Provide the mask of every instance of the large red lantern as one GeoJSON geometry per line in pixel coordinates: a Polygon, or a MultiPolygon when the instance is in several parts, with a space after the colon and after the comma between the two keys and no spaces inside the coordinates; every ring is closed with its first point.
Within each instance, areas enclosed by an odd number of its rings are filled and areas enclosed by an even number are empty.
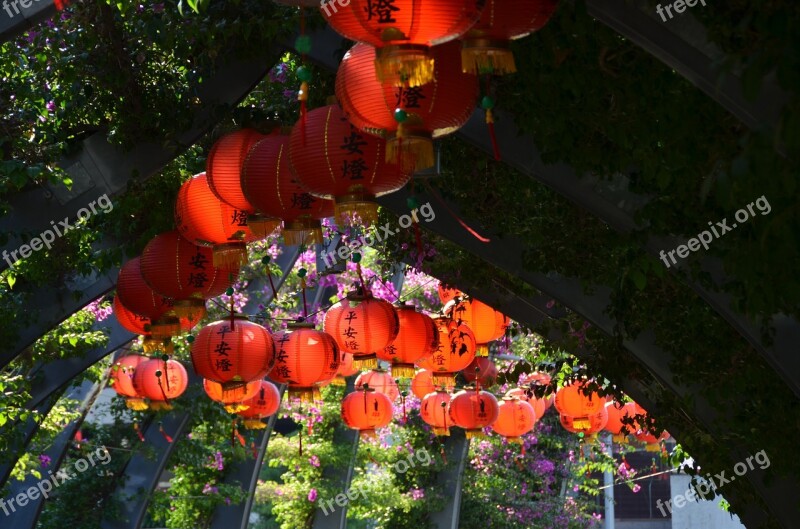
{"type": "Polygon", "coordinates": [[[442,304],[446,304],[457,297],[463,297],[464,293],[457,289],[449,286],[443,283],[439,283],[437,290],[440,300],[442,304]]]}
{"type": "Polygon", "coordinates": [[[367,387],[375,389],[376,392],[384,394],[393,402],[399,397],[400,392],[397,384],[390,373],[382,369],[375,369],[361,373],[355,380],[355,386],[356,390],[362,389],[366,385],[367,387]]]}
{"type": "Polygon", "coordinates": [[[227,320],[216,321],[201,329],[191,346],[191,358],[195,370],[200,376],[221,384],[227,391],[243,386],[248,382],[264,378],[276,363],[276,348],[273,338],[264,327],[248,320],[244,316],[236,315],[233,321],[227,320]]]}
{"type": "Polygon", "coordinates": [[[595,392],[584,393],[584,388],[588,387],[586,381],[577,381],[563,387],[557,391],[555,399],[555,407],[561,414],[573,417],[581,417],[596,414],[605,407],[606,399],[595,392]]]}
{"type": "Polygon", "coordinates": [[[437,390],[424,396],[421,401],[420,408],[420,416],[423,421],[431,426],[434,434],[440,436],[450,436],[449,427],[455,425],[450,421],[448,409],[451,399],[451,395],[447,392],[443,390],[437,390]]]}
{"type": "Polygon", "coordinates": [[[156,236],[146,245],[141,257],[141,270],[144,280],[155,292],[174,300],[174,309],[177,315],[183,317],[202,317],[205,313],[205,300],[223,294],[232,283],[238,273],[238,269],[221,269],[213,265],[213,251],[207,247],[198,246],[181,237],[177,231],[170,231],[156,236]]]}
{"type": "Polygon", "coordinates": [[[417,398],[422,399],[427,395],[435,391],[435,387],[432,381],[432,375],[427,369],[420,369],[411,381],[411,388],[412,392],[417,398]]]}
{"type": "Polygon", "coordinates": [[[542,418],[546,410],[546,400],[536,398],[530,389],[520,388],[514,388],[506,392],[505,396],[507,397],[516,398],[528,402],[534,410],[536,421],[542,418]]]}
{"type": "Polygon", "coordinates": [[[460,72],[460,45],[455,42],[436,47],[432,52],[436,57],[436,79],[428,84],[412,88],[394,86],[389,83],[381,83],[375,76],[373,65],[376,51],[371,46],[356,44],[344,57],[337,72],[336,95],[347,117],[354,126],[371,134],[387,138],[387,160],[394,162],[400,160],[401,166],[414,171],[432,167],[434,163],[432,138],[437,138],[454,132],[464,125],[475,109],[478,95],[478,85],[476,76],[460,72]]]}
{"type": "Polygon", "coordinates": [[[485,357],[475,357],[468,367],[461,371],[467,382],[474,384],[477,380],[481,387],[488,387],[494,385],[498,375],[497,369],[493,361],[485,357]]]}
{"type": "Polygon", "coordinates": [[[522,444],[521,436],[530,432],[534,427],[537,418],[534,410],[530,403],[515,397],[510,397],[506,396],[501,401],[498,408],[498,416],[496,421],[491,425],[494,432],[502,436],[506,437],[509,442],[522,444]]]}
{"type": "MultiPolygon", "coordinates": [[[[125,307],[120,300],[119,296],[115,296],[113,304],[113,312],[121,326],[132,333],[144,335],[142,342],[144,353],[153,354],[158,351],[168,354],[172,354],[174,350],[174,345],[169,337],[174,334],[176,319],[172,317],[164,316],[159,319],[156,324],[152,324],[149,318],[136,314],[125,307]]],[[[194,318],[177,318],[177,326],[180,332],[187,332],[199,323],[200,319],[196,314],[194,318]]]]}
{"type": "Polygon", "coordinates": [[[205,173],[201,173],[184,182],[179,191],[175,211],[175,222],[178,232],[189,241],[200,246],[210,246],[213,250],[213,265],[222,268],[236,268],[247,263],[246,243],[258,239],[247,226],[247,211],[239,210],[221,201],[211,190],[205,173]]]}
{"type": "Polygon", "coordinates": [[[608,416],[608,420],[605,429],[613,435],[613,440],[617,442],[622,442],[627,438],[623,432],[623,428],[630,433],[634,433],[636,429],[632,425],[623,423],[623,418],[628,418],[633,419],[636,414],[636,408],[634,403],[630,402],[618,407],[619,403],[615,401],[606,402],[605,406],[608,416]]]}
{"type": "Polygon", "coordinates": [[[349,8],[338,10],[334,2],[324,3],[321,8],[331,26],[338,32],[349,39],[367,43],[377,48],[374,64],[370,65],[375,76],[397,86],[418,86],[433,81],[436,76],[434,66],[438,67],[441,60],[431,48],[457,38],[467,31],[479,18],[484,4],[483,0],[352,0],[349,8]]]}
{"type": "Polygon", "coordinates": [[[261,380],[259,388],[255,395],[249,399],[245,400],[241,403],[244,408],[237,414],[244,419],[244,426],[248,429],[262,429],[266,428],[266,424],[260,420],[270,416],[277,412],[280,406],[281,397],[278,388],[272,383],[265,380],[261,380]]]}
{"type": "Polygon", "coordinates": [[[392,401],[387,396],[372,389],[364,389],[350,393],[342,400],[341,409],[341,415],[344,422],[348,427],[359,431],[362,437],[374,437],[375,429],[385,427],[391,422],[393,413],[392,401]]]}
{"type": "Polygon", "coordinates": [[[259,141],[266,136],[252,129],[242,129],[226,135],[217,140],[209,153],[206,163],[206,173],[210,189],[220,200],[238,210],[244,211],[248,214],[253,213],[254,209],[243,194],[241,186],[241,175],[244,162],[251,148],[259,141]]]}
{"type": "Polygon", "coordinates": [[[489,73],[500,75],[516,72],[513,54],[510,49],[510,41],[524,37],[542,28],[554,13],[558,0],[517,0],[510,2],[503,0],[486,0],[486,6],[479,20],[463,37],[462,64],[463,70],[476,74],[489,73]]]}
{"type": "Polygon", "coordinates": [[[354,365],[360,369],[368,369],[377,367],[376,351],[384,349],[397,337],[399,330],[399,321],[397,313],[391,303],[375,298],[371,294],[355,291],[349,293],[346,298],[332,306],[325,314],[323,325],[324,330],[336,340],[341,350],[354,355],[354,365]]]}
{"type": "Polygon", "coordinates": [[[169,337],[179,334],[182,329],[181,321],[175,314],[173,301],[157,293],[145,282],[141,270],[141,258],[137,257],[128,261],[121,267],[117,281],[117,296],[122,306],[137,315],[148,318],[150,322],[149,333],[156,337],[169,337]]]}
{"type": "Polygon", "coordinates": [[[454,374],[466,368],[474,359],[476,346],[474,335],[468,327],[449,318],[435,318],[435,322],[439,331],[439,344],[432,354],[416,363],[421,367],[431,372],[434,385],[451,387],[455,385],[454,374]]]}
{"type": "Polygon", "coordinates": [[[488,343],[502,337],[510,323],[509,318],[491,307],[475,299],[461,301],[453,307],[452,318],[460,321],[467,325],[473,332],[478,346],[476,356],[488,356],[488,343]]]}
{"type": "Polygon", "coordinates": [[[482,429],[492,425],[497,419],[499,412],[499,406],[495,397],[490,393],[467,388],[453,395],[448,408],[450,419],[454,425],[465,429],[467,438],[477,437],[483,435],[482,429]]]}
{"type": "Polygon", "coordinates": [[[221,384],[204,378],[203,383],[204,390],[211,400],[221,403],[229,413],[235,413],[247,408],[242,402],[249,399],[256,395],[261,387],[261,381],[257,380],[249,382],[244,385],[227,389],[221,384]]]}
{"type": "Polygon", "coordinates": [[[334,378],[338,370],[341,360],[339,348],[332,336],[325,332],[314,329],[313,324],[301,323],[288,324],[287,329],[276,332],[274,337],[278,351],[276,364],[269,377],[276,382],[288,384],[289,396],[307,402],[320,399],[318,386],[334,378]]]}
{"type": "Polygon", "coordinates": [[[399,331],[397,336],[390,345],[377,351],[377,357],[382,360],[391,362],[393,375],[400,378],[410,378],[415,376],[414,363],[433,352],[438,345],[439,335],[438,329],[432,318],[416,310],[415,306],[408,304],[403,304],[396,308],[399,324],[399,331]]]}
{"type": "Polygon", "coordinates": [[[147,357],[136,354],[132,354],[123,357],[116,361],[111,369],[111,374],[112,386],[117,394],[125,398],[126,406],[130,409],[140,411],[148,409],[148,406],[144,399],[139,395],[133,385],[133,378],[137,366],[144,362],[148,361],[147,357]]]}
{"type": "Polygon", "coordinates": [[[113,303],[113,312],[120,325],[127,330],[135,334],[149,334],[150,318],[135,313],[126,308],[120,301],[119,296],[115,296],[113,303]]]}
{"type": "Polygon", "coordinates": [[[150,409],[157,410],[172,409],[170,401],[182,395],[186,390],[188,383],[188,375],[184,366],[179,362],[173,360],[151,359],[139,364],[135,369],[133,383],[135,389],[139,396],[150,399],[150,409]]]}
{"type": "Polygon", "coordinates": [[[322,236],[320,219],[333,215],[333,201],[313,197],[297,181],[292,172],[289,160],[289,136],[275,135],[266,137],[254,145],[245,161],[242,176],[242,188],[245,196],[258,212],[267,217],[277,218],[283,221],[283,241],[288,245],[322,243],[322,236]]]}
{"type": "Polygon", "coordinates": [[[356,214],[368,225],[377,222],[377,204],[374,198],[399,190],[411,179],[411,172],[401,170],[400,164],[386,164],[386,142],[382,139],[364,133],[352,125],[345,117],[339,104],[318,108],[308,113],[302,123],[298,123],[292,130],[289,154],[292,168],[299,183],[314,196],[335,201],[336,218],[347,221],[356,214]]]}
{"type": "Polygon", "coordinates": [[[659,436],[654,435],[649,426],[649,415],[646,410],[636,403],[633,403],[633,410],[631,417],[638,415],[645,416],[645,421],[643,425],[639,421],[635,421],[635,430],[633,433],[634,437],[646,444],[645,449],[649,451],[658,451],[660,448],[660,442],[667,439],[671,436],[667,431],[663,431],[659,436]]]}
{"type": "Polygon", "coordinates": [[[560,421],[562,425],[567,431],[587,435],[592,435],[597,433],[604,428],[608,420],[608,413],[605,408],[601,408],[599,412],[591,413],[591,414],[578,417],[569,416],[564,414],[560,414],[560,421]]]}

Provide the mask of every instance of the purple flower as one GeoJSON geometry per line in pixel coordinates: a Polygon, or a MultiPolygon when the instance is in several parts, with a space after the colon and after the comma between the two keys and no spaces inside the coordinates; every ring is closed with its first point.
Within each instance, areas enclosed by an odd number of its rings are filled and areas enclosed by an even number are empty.
{"type": "Polygon", "coordinates": [[[425,497],[425,494],[424,489],[411,489],[410,491],[412,499],[417,500],[421,499],[425,497]]]}
{"type": "Polygon", "coordinates": [[[641,487],[639,484],[635,484],[632,489],[633,494],[634,493],[638,493],[641,489],[641,487]]]}
{"type": "Polygon", "coordinates": [[[215,459],[214,466],[215,464],[217,470],[220,471],[224,470],[224,461],[221,452],[217,451],[215,455],[215,459]]]}
{"type": "Polygon", "coordinates": [[[312,503],[316,501],[318,494],[316,489],[314,488],[313,488],[309,491],[308,496],[308,501],[312,503]]]}
{"type": "Polygon", "coordinates": [[[318,456],[314,455],[309,459],[309,462],[312,466],[317,467],[321,466],[320,465],[320,461],[318,456]]]}
{"type": "Polygon", "coordinates": [[[297,95],[297,91],[295,90],[290,89],[286,89],[284,90],[283,91],[283,96],[288,99],[296,99],[297,95]]]}
{"type": "Polygon", "coordinates": [[[231,499],[228,497],[226,497],[225,500],[226,505],[230,505],[231,503],[231,499]]]}
{"type": "Polygon", "coordinates": [[[157,3],[159,4],[154,4],[152,9],[154,13],[159,14],[163,12],[164,10],[164,3],[157,3]]]}
{"type": "Polygon", "coordinates": [[[51,461],[52,461],[50,457],[44,454],[40,454],[42,455],[39,455],[39,460],[42,467],[44,468],[48,467],[51,463],[51,461]]]}

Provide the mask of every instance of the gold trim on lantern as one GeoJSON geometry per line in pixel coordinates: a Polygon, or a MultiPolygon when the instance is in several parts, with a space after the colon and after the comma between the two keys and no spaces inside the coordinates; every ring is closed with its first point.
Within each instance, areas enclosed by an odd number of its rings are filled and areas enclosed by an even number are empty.
{"type": "Polygon", "coordinates": [[[273,233],[276,229],[280,227],[281,223],[280,219],[259,214],[248,215],[247,221],[247,225],[251,232],[259,239],[265,239],[273,233]]]}
{"type": "Polygon", "coordinates": [[[151,323],[149,330],[150,330],[150,335],[154,338],[170,338],[173,336],[180,334],[181,329],[179,318],[175,315],[165,315],[157,320],[156,322],[151,323]]]}
{"type": "Polygon", "coordinates": [[[340,386],[345,386],[346,384],[346,380],[344,376],[340,375],[336,375],[336,377],[331,381],[331,385],[340,386]]]}
{"type": "Polygon", "coordinates": [[[238,268],[248,263],[246,242],[236,241],[234,242],[228,242],[221,244],[217,244],[213,246],[213,265],[218,268],[229,269],[238,268]]]}
{"type": "Polygon", "coordinates": [[[361,356],[354,356],[353,363],[353,367],[359,371],[363,371],[375,369],[378,367],[377,357],[375,353],[370,354],[361,356]]]}
{"type": "Polygon", "coordinates": [[[414,172],[430,168],[435,165],[434,150],[431,135],[419,131],[407,132],[405,124],[400,124],[397,133],[388,138],[386,146],[386,162],[392,164],[400,164],[403,170],[414,172]]]}
{"type": "Polygon", "coordinates": [[[627,435],[619,434],[614,434],[612,437],[612,441],[621,444],[627,444],[628,440],[628,439],[627,435]]]}
{"type": "Polygon", "coordinates": [[[447,428],[433,427],[432,430],[434,434],[434,435],[441,436],[450,436],[450,432],[449,428],[447,428]]]}
{"type": "MultiPolygon", "coordinates": [[[[428,46],[408,44],[382,46],[376,49],[375,67],[378,80],[382,82],[390,82],[395,86],[417,87],[435,81],[435,69],[434,58],[430,56],[428,46]]],[[[389,31],[385,36],[391,40],[397,40],[397,35],[389,31]]]]}
{"type": "Polygon", "coordinates": [[[322,238],[321,221],[307,217],[302,217],[290,222],[284,222],[282,234],[285,244],[290,246],[295,245],[301,245],[322,244],[322,238]]]}
{"type": "Polygon", "coordinates": [[[455,379],[453,373],[442,373],[433,372],[431,375],[432,385],[437,386],[451,387],[455,386],[455,379]]]}
{"type": "Polygon", "coordinates": [[[174,343],[168,338],[157,338],[150,336],[143,336],[142,344],[143,352],[149,355],[160,353],[170,355],[174,354],[174,343]]]}
{"type": "Polygon", "coordinates": [[[127,408],[136,411],[146,411],[149,407],[146,399],[133,397],[125,398],[125,403],[127,408]]]}
{"type": "Polygon", "coordinates": [[[462,41],[462,72],[476,75],[488,72],[497,75],[506,75],[517,71],[513,54],[508,41],[477,38],[462,41]]]}
{"type": "Polygon", "coordinates": [[[150,401],[149,409],[153,411],[165,411],[172,410],[173,406],[165,401],[150,401]]]}
{"type": "Polygon", "coordinates": [[[478,357],[488,357],[489,355],[489,351],[488,344],[478,344],[476,348],[475,356],[478,357]]]}
{"type": "Polygon", "coordinates": [[[260,420],[254,419],[245,419],[242,423],[246,429],[252,430],[256,430],[265,429],[267,426],[267,424],[260,420]]]}
{"type": "Polygon", "coordinates": [[[335,197],[335,214],[337,219],[341,219],[346,224],[352,224],[353,219],[356,215],[361,219],[363,227],[368,227],[378,222],[378,205],[375,201],[375,197],[363,191],[363,189],[351,188],[348,194],[335,197]]]}
{"type": "Polygon", "coordinates": [[[645,451],[650,452],[658,452],[662,449],[660,443],[646,443],[644,449],[645,447],[645,451]]]}
{"type": "Polygon", "coordinates": [[[179,300],[175,300],[173,309],[175,313],[179,318],[183,318],[192,321],[199,320],[205,317],[206,313],[205,300],[200,297],[190,297],[190,298],[179,300]]]}
{"type": "Polygon", "coordinates": [[[517,444],[522,445],[524,440],[520,437],[506,437],[506,441],[510,444],[517,444]]]}
{"type": "Polygon", "coordinates": [[[244,411],[250,408],[250,405],[245,405],[241,403],[235,403],[233,404],[229,404],[224,406],[224,408],[227,412],[232,414],[244,411]]]}
{"type": "Polygon", "coordinates": [[[312,387],[290,387],[288,390],[288,395],[290,399],[299,399],[303,403],[313,403],[322,400],[320,391],[318,387],[314,386],[312,387]]]}
{"type": "Polygon", "coordinates": [[[480,438],[485,438],[486,436],[482,429],[467,429],[466,428],[465,433],[467,439],[480,438]]]}
{"type": "Polygon", "coordinates": [[[412,378],[415,376],[416,372],[414,364],[398,363],[392,363],[392,375],[396,378],[412,378]]]}

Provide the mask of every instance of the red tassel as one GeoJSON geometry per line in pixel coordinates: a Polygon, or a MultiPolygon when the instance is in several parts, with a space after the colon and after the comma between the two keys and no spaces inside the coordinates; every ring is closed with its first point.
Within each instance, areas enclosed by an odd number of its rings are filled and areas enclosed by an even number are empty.
{"type": "Polygon", "coordinates": [[[133,422],[133,427],[139,438],[141,442],[145,442],[145,438],[142,433],[138,424],[139,423],[133,422]]]}
{"type": "Polygon", "coordinates": [[[251,442],[251,449],[254,459],[257,459],[258,457],[258,448],[254,442],[251,442]]]}
{"type": "Polygon", "coordinates": [[[234,299],[232,294],[231,296],[231,302],[230,315],[231,327],[231,331],[235,331],[235,320],[234,316],[235,312],[234,305],[234,299]]]}
{"type": "Polygon", "coordinates": [[[446,466],[447,464],[447,459],[445,451],[443,446],[440,446],[440,450],[443,461],[446,466]]]}
{"type": "Polygon", "coordinates": [[[238,429],[234,426],[234,433],[239,442],[242,447],[246,447],[246,441],[244,437],[239,433],[238,429]]]}
{"type": "Polygon", "coordinates": [[[277,291],[275,287],[274,283],[269,266],[267,264],[267,274],[269,282],[272,292],[273,296],[272,300],[277,300],[277,291]]]}
{"type": "Polygon", "coordinates": [[[482,236],[469,226],[456,214],[449,207],[441,198],[437,192],[430,186],[430,184],[424,181],[426,187],[439,204],[443,206],[448,213],[456,220],[457,220],[462,227],[481,242],[486,243],[492,242],[491,240],[482,236]]]}
{"type": "Polygon", "coordinates": [[[159,431],[168,443],[172,443],[173,442],[173,438],[167,434],[163,427],[163,426],[160,422],[159,425],[159,431]]]}

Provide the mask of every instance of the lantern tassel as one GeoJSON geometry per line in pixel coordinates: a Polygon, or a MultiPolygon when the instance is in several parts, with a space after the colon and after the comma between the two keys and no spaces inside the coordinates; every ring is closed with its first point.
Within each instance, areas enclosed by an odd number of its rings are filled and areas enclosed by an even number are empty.
{"type": "Polygon", "coordinates": [[[159,423],[159,431],[168,443],[172,443],[173,442],[173,438],[167,434],[163,427],[163,423],[159,423]]]}
{"type": "Polygon", "coordinates": [[[158,385],[164,399],[164,403],[166,406],[166,408],[160,406],[155,402],[151,402],[151,409],[165,409],[169,409],[170,403],[161,381],[161,377],[159,375],[157,378],[158,385]]]}
{"type": "Polygon", "coordinates": [[[258,457],[258,448],[255,443],[256,442],[251,442],[251,449],[254,459],[257,459],[258,457]]]}
{"type": "Polygon", "coordinates": [[[491,242],[491,239],[482,236],[468,225],[456,214],[450,208],[443,200],[436,191],[432,188],[428,182],[423,181],[428,191],[432,194],[439,204],[443,206],[448,213],[468,232],[481,242],[486,243],[491,242]]]}
{"type": "Polygon", "coordinates": [[[272,292],[272,300],[277,300],[277,291],[275,286],[274,283],[269,265],[267,265],[267,275],[272,292]]]}
{"type": "Polygon", "coordinates": [[[501,156],[496,136],[493,113],[491,109],[486,109],[486,121],[488,128],[492,145],[494,157],[496,161],[501,161],[501,156]]]}
{"type": "Polygon", "coordinates": [[[145,438],[137,422],[133,422],[133,427],[138,437],[141,442],[145,442],[145,438]]]}
{"type": "Polygon", "coordinates": [[[234,433],[239,442],[242,447],[246,447],[246,441],[242,434],[238,431],[238,427],[234,426],[234,433]]]}

